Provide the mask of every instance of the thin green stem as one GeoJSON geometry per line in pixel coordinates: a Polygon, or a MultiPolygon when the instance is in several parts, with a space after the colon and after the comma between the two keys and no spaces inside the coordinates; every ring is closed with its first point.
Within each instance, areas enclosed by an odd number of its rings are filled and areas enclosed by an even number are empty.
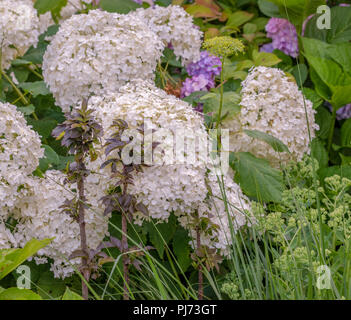
{"type": "Polygon", "coordinates": [[[28,101],[22,93],[13,82],[9,76],[2,70],[1,69],[1,73],[4,77],[11,85],[21,99],[24,104],[27,105],[30,103],[28,101]]]}
{"type": "Polygon", "coordinates": [[[216,129],[218,130],[221,121],[221,117],[223,106],[223,101],[224,89],[222,83],[223,83],[224,75],[224,58],[221,59],[222,68],[220,78],[220,84],[221,82],[220,91],[220,102],[218,114],[218,117],[216,125],[216,129]]]}
{"type": "Polygon", "coordinates": [[[328,154],[329,154],[331,147],[333,139],[335,125],[336,119],[336,106],[333,105],[332,108],[332,118],[331,125],[329,133],[328,142],[327,150],[328,154]]]}

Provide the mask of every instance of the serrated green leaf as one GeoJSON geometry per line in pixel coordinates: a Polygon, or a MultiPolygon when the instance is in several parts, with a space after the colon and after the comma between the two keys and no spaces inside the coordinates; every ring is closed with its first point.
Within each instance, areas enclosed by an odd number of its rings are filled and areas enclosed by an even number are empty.
{"type": "Polygon", "coordinates": [[[280,202],[284,188],[283,178],[281,173],[279,170],[272,168],[267,160],[257,158],[250,153],[246,152],[241,152],[237,153],[232,153],[230,159],[230,164],[235,172],[235,179],[240,185],[243,191],[249,196],[264,202],[280,202]]]}
{"type": "Polygon", "coordinates": [[[278,58],[275,54],[271,53],[263,52],[259,52],[255,50],[253,52],[253,57],[254,65],[257,66],[263,66],[270,67],[276,65],[282,61],[282,60],[278,58]]]}
{"type": "Polygon", "coordinates": [[[35,108],[32,104],[24,107],[17,107],[17,109],[23,113],[23,114],[27,116],[33,114],[35,110],[35,108]]]}
{"type": "Polygon", "coordinates": [[[20,83],[19,86],[21,88],[27,92],[29,92],[35,97],[39,95],[45,95],[50,94],[50,92],[46,85],[44,81],[39,81],[35,82],[28,82],[20,83]]]}

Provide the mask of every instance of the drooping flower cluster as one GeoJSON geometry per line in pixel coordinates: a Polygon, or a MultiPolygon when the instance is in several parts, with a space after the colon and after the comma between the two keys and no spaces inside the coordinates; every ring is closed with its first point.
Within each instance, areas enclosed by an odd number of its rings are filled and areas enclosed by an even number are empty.
{"type": "Polygon", "coordinates": [[[22,56],[32,45],[36,46],[39,35],[39,21],[36,10],[34,8],[30,0],[20,0],[16,1],[10,0],[0,0],[0,67],[4,70],[9,68],[12,60],[18,56],[22,56]]]}
{"type": "Polygon", "coordinates": [[[29,176],[36,168],[39,164],[39,159],[43,157],[44,151],[41,147],[41,143],[39,135],[28,126],[22,114],[18,111],[16,107],[8,103],[0,103],[0,218],[6,216],[8,209],[13,208],[17,199],[22,192],[22,187],[27,181],[29,176]]]}
{"type": "Polygon", "coordinates": [[[272,165],[279,167],[280,163],[285,162],[291,159],[300,160],[304,154],[309,152],[309,143],[308,124],[311,131],[311,140],[315,135],[314,131],[319,129],[314,119],[315,112],[310,101],[305,99],[306,108],[308,119],[308,123],[307,125],[304,103],[304,98],[295,81],[285,75],[283,71],[273,68],[261,67],[257,67],[251,70],[246,80],[242,84],[241,113],[233,118],[228,118],[223,121],[223,127],[230,129],[230,150],[236,152],[240,151],[249,152],[258,157],[264,158],[270,161],[272,165]],[[244,129],[249,130],[256,130],[273,136],[282,141],[290,150],[290,154],[286,153],[277,153],[269,146],[264,142],[257,139],[253,139],[243,132],[244,129]]]}
{"type": "Polygon", "coordinates": [[[206,51],[201,52],[200,60],[196,62],[190,63],[187,67],[187,72],[191,78],[188,78],[184,81],[180,96],[185,97],[196,91],[204,91],[214,87],[215,83],[215,76],[219,75],[221,71],[221,61],[218,57],[211,55],[206,51]]]}
{"type": "MultiPolygon", "coordinates": [[[[299,55],[299,51],[297,33],[294,25],[289,22],[288,20],[280,18],[271,18],[266,26],[267,36],[272,39],[272,45],[273,49],[277,49],[280,50],[286,54],[291,56],[295,58],[299,55]]],[[[269,49],[265,47],[266,49],[271,50],[269,49]]]]}
{"type": "Polygon", "coordinates": [[[203,34],[193,23],[193,18],[182,7],[175,5],[170,5],[166,7],[156,5],[147,9],[141,8],[129,13],[130,16],[139,18],[147,24],[152,31],[156,33],[159,38],[163,41],[164,47],[167,47],[170,42],[174,51],[174,52],[177,57],[181,57],[183,62],[185,65],[191,62],[199,60],[200,56],[201,40],[203,34]]]}
{"type": "MultiPolygon", "coordinates": [[[[207,169],[209,165],[199,153],[199,147],[196,152],[197,157],[190,163],[181,163],[177,161],[169,163],[157,163],[145,168],[143,172],[135,174],[133,178],[134,183],[128,191],[136,196],[137,200],[147,207],[149,216],[135,214],[135,223],[141,224],[145,219],[152,218],[163,221],[168,219],[172,211],[178,216],[181,222],[189,231],[195,229],[198,219],[208,221],[206,230],[202,230],[202,237],[204,244],[220,250],[222,254],[228,254],[228,242],[225,238],[228,232],[229,224],[222,195],[214,174],[207,175],[207,169]],[[211,189],[211,199],[207,198],[209,185],[211,189]]],[[[135,81],[121,88],[118,93],[112,93],[102,97],[92,97],[89,102],[89,107],[96,110],[96,117],[101,121],[106,137],[111,131],[111,126],[114,119],[124,119],[132,129],[144,121],[149,128],[155,130],[153,142],[162,142],[162,149],[166,150],[171,147],[173,153],[174,136],[179,134],[179,130],[185,130],[186,145],[196,144],[198,137],[207,138],[207,134],[204,128],[202,118],[194,112],[187,103],[167,94],[154,86],[151,82],[135,81]],[[167,135],[157,136],[161,129],[168,130],[167,135]]],[[[233,203],[234,207],[230,213],[233,225],[239,227],[248,223],[243,212],[249,208],[249,201],[241,192],[239,187],[230,178],[226,176],[226,190],[229,203],[233,203]]],[[[101,176],[108,177],[109,174],[100,171],[101,176]]],[[[108,181],[104,187],[108,187],[114,181],[108,181]]]]}
{"type": "Polygon", "coordinates": [[[91,95],[102,95],[108,91],[115,91],[129,80],[136,78],[153,79],[156,64],[162,53],[163,45],[154,33],[141,21],[136,17],[132,19],[127,15],[121,15],[97,10],[93,10],[86,14],[76,15],[63,22],[58,32],[53,38],[44,55],[43,64],[43,76],[55,98],[57,103],[64,111],[68,111],[70,106],[75,105],[81,98],[87,98],[91,95]]]}

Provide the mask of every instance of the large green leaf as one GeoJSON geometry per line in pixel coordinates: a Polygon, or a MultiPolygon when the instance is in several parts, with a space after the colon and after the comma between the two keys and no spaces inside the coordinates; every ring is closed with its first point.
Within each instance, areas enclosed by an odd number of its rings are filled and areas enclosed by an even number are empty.
{"type": "Polygon", "coordinates": [[[67,0],[36,0],[34,6],[37,10],[39,14],[43,14],[49,11],[53,11],[55,13],[59,13],[62,8],[63,7],[67,5],[67,0]]]}
{"type": "Polygon", "coordinates": [[[346,120],[343,125],[341,129],[341,145],[344,146],[351,147],[351,118],[347,120],[346,120]]]}
{"type": "Polygon", "coordinates": [[[43,172],[45,172],[50,166],[51,165],[59,165],[60,163],[60,159],[58,155],[51,147],[47,145],[43,145],[44,150],[45,148],[44,158],[40,159],[39,169],[43,172]]]}
{"type": "Polygon", "coordinates": [[[190,251],[189,242],[189,237],[187,231],[182,228],[178,228],[174,236],[172,243],[173,249],[175,254],[177,258],[177,262],[184,273],[187,270],[191,263],[190,251]]]}
{"type": "Polygon", "coordinates": [[[282,60],[275,55],[276,54],[265,52],[259,52],[256,50],[254,50],[252,56],[254,63],[255,66],[262,66],[271,67],[281,62],[282,60]]]}
{"type": "Polygon", "coordinates": [[[235,178],[242,188],[245,193],[249,196],[258,199],[259,201],[268,202],[272,201],[277,202],[281,201],[282,192],[284,189],[283,177],[280,171],[271,167],[267,160],[257,158],[250,153],[244,152],[231,154],[230,165],[235,171],[235,178]]]}
{"type": "Polygon", "coordinates": [[[51,242],[51,239],[46,239],[42,240],[32,239],[21,249],[8,249],[0,250],[0,280],[15,269],[25,261],[39,250],[47,245],[51,242]]]}
{"type": "Polygon", "coordinates": [[[74,292],[73,292],[67,287],[65,292],[62,298],[62,300],[83,300],[83,298],[79,295],[74,292]]]}
{"type": "Polygon", "coordinates": [[[266,133],[256,130],[244,130],[244,131],[247,135],[251,137],[265,142],[271,146],[275,151],[280,152],[289,152],[288,148],[283,142],[276,138],[266,133]]]}
{"type": "Polygon", "coordinates": [[[10,288],[5,290],[0,293],[0,300],[42,300],[42,298],[37,294],[30,290],[26,289],[21,289],[17,288],[13,287],[15,288],[10,288]]]}
{"type": "Polygon", "coordinates": [[[312,14],[314,14],[319,6],[325,4],[325,0],[267,0],[278,6],[280,14],[286,18],[294,24],[300,30],[305,19],[312,14]]]}
{"type": "Polygon", "coordinates": [[[160,257],[163,258],[165,247],[170,241],[172,238],[176,230],[176,220],[174,216],[172,215],[169,219],[167,223],[163,223],[155,224],[151,222],[147,226],[151,243],[155,247],[158,252],[160,257]]]}
{"type": "Polygon", "coordinates": [[[351,179],[351,167],[350,165],[347,165],[343,166],[333,166],[325,168],[322,168],[318,170],[318,174],[320,178],[321,182],[322,180],[323,182],[326,177],[330,177],[334,175],[338,175],[346,178],[351,179]]]}
{"type": "Polygon", "coordinates": [[[50,92],[46,85],[44,81],[38,81],[36,82],[27,82],[21,83],[20,82],[19,87],[23,89],[27,92],[29,92],[35,97],[39,95],[45,95],[50,94],[50,92]]]}
{"type": "Polygon", "coordinates": [[[251,20],[254,16],[254,15],[255,14],[244,11],[236,11],[230,15],[227,21],[226,26],[233,27],[239,27],[245,23],[251,20]]]}
{"type": "Polygon", "coordinates": [[[126,14],[131,11],[141,7],[140,5],[135,2],[131,0],[101,0],[100,3],[100,7],[104,10],[110,12],[114,12],[124,14],[126,14]]]}
{"type": "Polygon", "coordinates": [[[339,108],[351,102],[351,96],[349,93],[351,89],[351,44],[328,44],[316,39],[302,38],[302,42],[304,50],[304,54],[308,61],[312,69],[311,72],[311,78],[315,85],[316,92],[335,106],[339,108]]]}
{"type": "Polygon", "coordinates": [[[304,36],[310,38],[315,38],[332,44],[339,43],[347,42],[351,40],[351,7],[341,7],[338,6],[331,8],[331,29],[319,29],[317,25],[317,20],[319,17],[318,15],[314,16],[307,24],[304,36]]]}
{"type": "Polygon", "coordinates": [[[281,16],[279,9],[280,8],[268,0],[258,0],[258,6],[262,13],[269,17],[275,17],[280,18],[281,16]]]}
{"type": "Polygon", "coordinates": [[[328,163],[328,154],[321,140],[317,138],[316,138],[312,140],[311,145],[311,156],[316,159],[319,163],[319,166],[320,168],[327,167],[328,163]]]}

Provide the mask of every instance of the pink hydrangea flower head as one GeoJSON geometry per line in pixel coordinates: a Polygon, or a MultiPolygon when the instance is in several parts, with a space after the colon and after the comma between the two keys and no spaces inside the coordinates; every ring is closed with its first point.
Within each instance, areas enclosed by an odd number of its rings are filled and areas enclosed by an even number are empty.
{"type": "Polygon", "coordinates": [[[288,20],[280,18],[271,18],[266,26],[267,36],[272,39],[272,45],[274,49],[278,49],[286,54],[291,56],[295,58],[299,55],[298,40],[296,29],[293,24],[291,24],[288,20]]]}

